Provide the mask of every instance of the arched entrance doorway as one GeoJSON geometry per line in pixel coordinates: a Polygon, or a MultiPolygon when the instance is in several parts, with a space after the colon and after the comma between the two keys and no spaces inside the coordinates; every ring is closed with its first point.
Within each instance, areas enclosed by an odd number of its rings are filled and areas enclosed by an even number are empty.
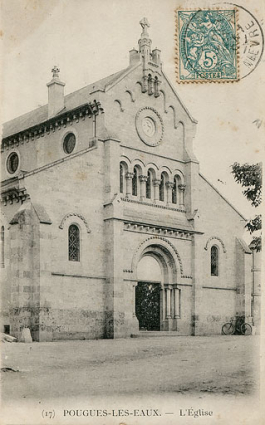
{"type": "Polygon", "coordinates": [[[135,276],[137,283],[135,289],[135,315],[139,324],[139,330],[151,330],[155,331],[162,330],[177,330],[177,320],[180,314],[180,291],[177,285],[177,276],[180,271],[179,256],[172,244],[165,239],[150,238],[141,244],[141,248],[135,254],[132,266],[136,273],[135,276]]]}
{"type": "Polygon", "coordinates": [[[139,322],[139,330],[160,330],[160,325],[161,307],[160,298],[162,275],[160,266],[157,260],[152,255],[147,255],[142,257],[142,258],[138,264],[137,271],[137,275],[139,280],[136,287],[135,302],[135,310],[136,316],[139,322]]]}

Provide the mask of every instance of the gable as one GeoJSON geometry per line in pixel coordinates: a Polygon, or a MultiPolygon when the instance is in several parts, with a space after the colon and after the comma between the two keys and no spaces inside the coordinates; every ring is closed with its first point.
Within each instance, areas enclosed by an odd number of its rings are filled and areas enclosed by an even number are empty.
{"type": "MultiPolygon", "coordinates": [[[[128,73],[121,76],[113,85],[106,88],[106,93],[102,94],[102,103],[105,113],[104,122],[108,133],[118,139],[126,147],[180,161],[185,161],[184,152],[184,133],[187,139],[193,138],[194,134],[195,121],[181,102],[172,86],[163,72],[155,70],[159,78],[159,90],[150,94],[148,90],[143,93],[143,65],[139,62],[135,67],[131,68],[128,73]]],[[[149,64],[150,69],[153,64],[149,64]]]]}

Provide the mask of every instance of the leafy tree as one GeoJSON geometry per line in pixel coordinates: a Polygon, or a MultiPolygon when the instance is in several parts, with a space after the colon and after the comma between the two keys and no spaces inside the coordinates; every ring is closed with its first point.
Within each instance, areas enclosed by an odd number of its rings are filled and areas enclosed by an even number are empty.
{"type": "MultiPolygon", "coordinates": [[[[243,193],[246,198],[250,201],[252,206],[257,207],[261,204],[262,190],[262,164],[260,163],[249,165],[251,164],[245,164],[241,165],[238,163],[234,163],[232,166],[232,173],[236,182],[240,184],[244,188],[243,193]]],[[[251,234],[256,231],[261,230],[262,226],[261,215],[255,215],[255,218],[251,219],[246,223],[246,227],[251,234]]],[[[257,251],[261,251],[261,235],[252,239],[251,246],[257,251]]]]}

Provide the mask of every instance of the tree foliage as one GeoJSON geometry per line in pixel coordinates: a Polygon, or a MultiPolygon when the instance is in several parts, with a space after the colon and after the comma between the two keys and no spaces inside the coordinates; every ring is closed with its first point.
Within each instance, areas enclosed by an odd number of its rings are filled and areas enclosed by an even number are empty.
{"type": "Polygon", "coordinates": [[[256,207],[260,205],[261,201],[262,177],[262,167],[261,163],[251,165],[247,164],[241,165],[235,162],[232,166],[232,173],[234,176],[236,182],[242,184],[240,185],[246,188],[243,193],[251,203],[252,205],[256,207]]]}
{"type": "MultiPolygon", "coordinates": [[[[238,163],[234,163],[232,166],[232,173],[236,182],[240,184],[244,188],[243,193],[245,197],[250,201],[252,206],[257,207],[261,204],[262,190],[262,163],[252,164],[245,164],[241,165],[238,163]]],[[[246,224],[247,229],[251,234],[256,231],[261,230],[262,226],[261,215],[256,215],[254,218],[249,220],[246,224]]],[[[251,243],[251,247],[257,251],[261,251],[261,236],[255,236],[251,243]]]]}

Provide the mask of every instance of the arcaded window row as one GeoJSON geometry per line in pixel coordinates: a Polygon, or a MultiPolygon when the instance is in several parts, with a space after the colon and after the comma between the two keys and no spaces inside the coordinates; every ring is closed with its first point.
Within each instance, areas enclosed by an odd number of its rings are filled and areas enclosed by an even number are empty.
{"type": "Polygon", "coordinates": [[[129,172],[127,163],[122,161],[120,164],[120,193],[130,197],[130,195],[137,197],[141,200],[147,199],[164,202],[168,204],[174,204],[180,206],[184,206],[184,197],[185,185],[183,182],[183,177],[181,173],[176,173],[170,176],[169,172],[163,170],[159,175],[160,179],[156,177],[156,171],[151,167],[147,169],[146,175],[142,174],[142,169],[137,165],[133,167],[133,172],[129,172]]]}

